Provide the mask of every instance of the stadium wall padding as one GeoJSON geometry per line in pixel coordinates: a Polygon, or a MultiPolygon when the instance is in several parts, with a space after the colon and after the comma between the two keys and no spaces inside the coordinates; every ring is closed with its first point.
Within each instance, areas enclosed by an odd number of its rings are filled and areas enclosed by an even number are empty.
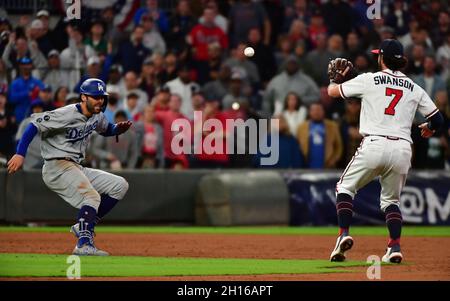
{"type": "MultiPolygon", "coordinates": [[[[336,225],[335,198],[335,185],[341,173],[340,171],[284,170],[226,170],[190,170],[182,171],[160,170],[144,170],[124,171],[117,173],[127,179],[130,184],[130,189],[125,197],[104,220],[113,223],[159,223],[213,225],[289,224],[294,225],[336,225]]],[[[45,186],[42,179],[41,171],[21,171],[9,176],[3,168],[0,172],[0,222],[16,224],[31,222],[44,222],[50,224],[68,223],[75,219],[78,212],[45,186]]],[[[414,171],[409,174],[401,199],[403,218],[406,223],[417,224],[446,225],[450,224],[450,174],[446,171],[414,171]]],[[[354,201],[354,224],[384,224],[384,215],[379,209],[379,199],[380,187],[378,181],[374,181],[360,191],[354,201]]]]}

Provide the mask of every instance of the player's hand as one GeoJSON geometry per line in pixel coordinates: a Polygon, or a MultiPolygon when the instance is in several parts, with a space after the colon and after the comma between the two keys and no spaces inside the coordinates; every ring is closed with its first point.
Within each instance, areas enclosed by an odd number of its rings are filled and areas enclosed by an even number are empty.
{"type": "Polygon", "coordinates": [[[15,154],[9,161],[7,164],[8,173],[11,174],[19,170],[22,166],[24,162],[24,157],[18,154],[15,154]]]}
{"type": "Polygon", "coordinates": [[[435,131],[428,128],[428,123],[424,122],[426,123],[423,123],[418,126],[421,130],[421,136],[424,138],[430,138],[435,132],[435,131]]]}
{"type": "Polygon", "coordinates": [[[131,127],[132,123],[132,122],[128,120],[129,121],[120,122],[116,124],[117,130],[117,134],[119,135],[125,132],[131,127]]]}

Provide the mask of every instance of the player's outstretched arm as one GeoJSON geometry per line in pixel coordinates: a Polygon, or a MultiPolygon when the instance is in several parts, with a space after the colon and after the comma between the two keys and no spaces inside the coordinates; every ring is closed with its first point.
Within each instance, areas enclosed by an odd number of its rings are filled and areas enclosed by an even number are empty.
{"type": "Polygon", "coordinates": [[[432,115],[432,116],[427,119],[430,121],[421,124],[418,126],[421,130],[421,136],[424,138],[430,138],[436,131],[437,130],[441,128],[444,123],[444,120],[441,113],[437,110],[436,113],[432,115]]]}
{"type": "Polygon", "coordinates": [[[116,136],[122,134],[128,130],[131,126],[132,125],[132,121],[125,121],[114,124],[108,124],[108,126],[105,132],[99,134],[106,137],[111,136],[116,136]]]}
{"type": "Polygon", "coordinates": [[[30,123],[25,130],[25,131],[17,146],[17,150],[15,155],[9,160],[7,168],[8,168],[8,173],[13,173],[20,169],[22,167],[27,150],[29,145],[38,131],[38,130],[34,124],[30,123]]]}

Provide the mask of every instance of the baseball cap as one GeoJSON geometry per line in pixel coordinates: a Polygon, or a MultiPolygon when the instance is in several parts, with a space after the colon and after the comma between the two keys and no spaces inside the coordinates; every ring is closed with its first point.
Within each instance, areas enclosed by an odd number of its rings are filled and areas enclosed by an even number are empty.
{"type": "Polygon", "coordinates": [[[36,18],[37,16],[38,18],[43,16],[48,17],[49,17],[50,14],[49,13],[47,10],[41,10],[36,14],[36,18]]]}
{"type": "Polygon", "coordinates": [[[166,84],[161,86],[157,89],[156,93],[164,92],[169,93],[170,93],[170,89],[168,85],[167,86],[166,84]]]}
{"type": "Polygon", "coordinates": [[[117,71],[116,72],[122,73],[123,71],[123,69],[121,65],[119,64],[114,64],[110,67],[109,72],[117,71]]]}
{"type": "Polygon", "coordinates": [[[38,19],[34,19],[36,20],[33,20],[30,27],[33,29],[42,29],[44,26],[42,21],[38,19]]]}
{"type": "Polygon", "coordinates": [[[403,45],[398,41],[393,39],[385,39],[381,44],[379,48],[380,49],[375,49],[371,51],[374,54],[381,54],[386,57],[401,59],[404,55],[403,45]]]}
{"type": "Polygon", "coordinates": [[[47,56],[49,58],[52,56],[58,56],[58,58],[60,54],[58,50],[54,49],[50,51],[47,56]]]}
{"type": "Polygon", "coordinates": [[[37,100],[32,101],[30,105],[31,108],[33,108],[37,106],[39,106],[43,107],[44,105],[43,101],[39,99],[35,99],[37,100]]]}
{"type": "Polygon", "coordinates": [[[18,60],[19,65],[26,65],[31,64],[33,63],[31,58],[27,57],[23,57],[19,59],[18,60]]]}
{"type": "Polygon", "coordinates": [[[50,85],[46,84],[46,86],[45,84],[42,90],[43,91],[48,92],[52,92],[52,87],[50,85]]]}
{"type": "Polygon", "coordinates": [[[151,58],[152,57],[148,57],[143,61],[143,65],[153,64],[153,62],[151,58]]]}

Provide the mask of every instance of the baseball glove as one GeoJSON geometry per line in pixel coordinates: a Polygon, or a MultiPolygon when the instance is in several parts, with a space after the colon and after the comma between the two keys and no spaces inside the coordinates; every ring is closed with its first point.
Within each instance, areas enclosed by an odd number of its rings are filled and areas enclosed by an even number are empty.
{"type": "Polygon", "coordinates": [[[346,59],[344,58],[337,58],[329,62],[328,69],[328,76],[330,80],[330,82],[338,84],[340,84],[349,80],[353,78],[357,75],[352,63],[346,59]]]}

